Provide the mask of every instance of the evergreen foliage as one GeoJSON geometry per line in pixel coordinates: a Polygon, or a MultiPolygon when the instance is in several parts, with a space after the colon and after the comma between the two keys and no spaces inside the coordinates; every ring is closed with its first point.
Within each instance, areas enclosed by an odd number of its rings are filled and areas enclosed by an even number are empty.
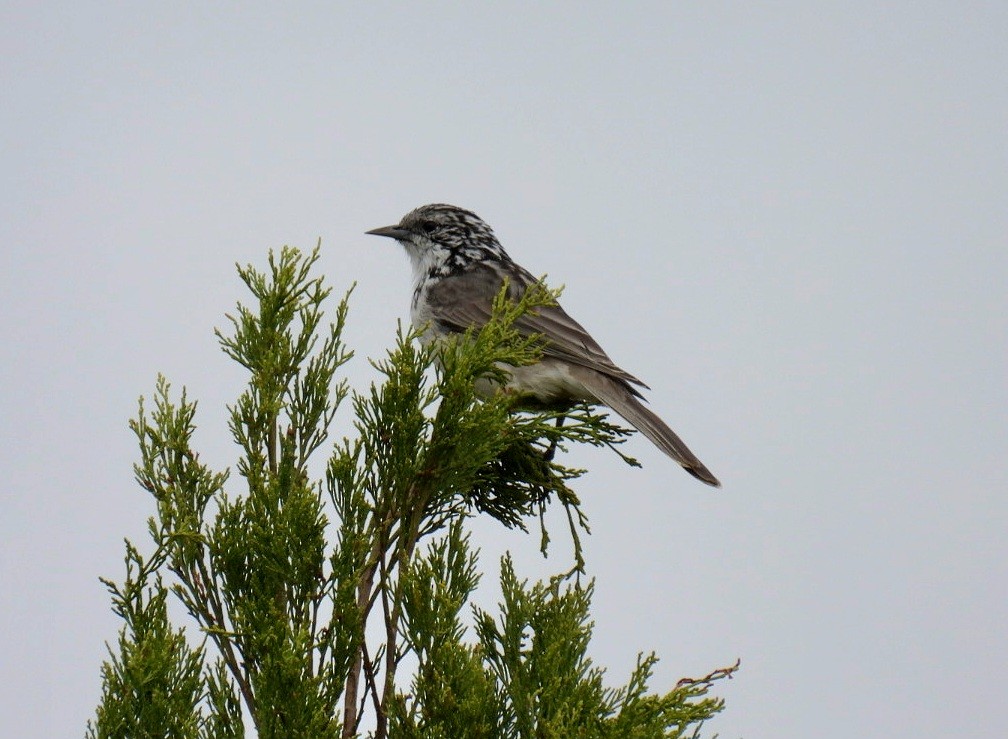
{"type": "Polygon", "coordinates": [[[286,248],[269,256],[267,271],[238,267],[255,301],[230,315],[230,333],[217,332],[223,351],[249,371],[248,385],[230,409],[230,431],[239,448],[239,485],[201,463],[192,443],[197,406],[159,377],[151,408],[143,400],[131,425],[140,446],[135,478],[154,498],[156,509],[148,524],[154,553],[146,558],[128,541],[124,584],[104,580],[124,628],[102,671],[103,693],[88,737],[113,737],[280,737],[645,737],[696,736],[701,724],[723,706],[707,693],[713,681],[731,675],[735,666],[683,682],[662,696],[646,692],[655,655],[641,656],[626,686],[608,689],[587,654],[592,586],[579,584],[584,568],[579,537],[587,523],[569,483],[583,472],[558,463],[552,452],[573,442],[616,447],[628,433],[587,406],[560,413],[517,413],[508,394],[480,402],[473,393],[476,379],[537,360],[539,343],[513,329],[517,317],[556,298],[545,288],[530,290],[517,305],[499,296],[489,325],[435,348],[421,346],[415,333],[400,329],[394,348],[376,365],[383,378],[365,393],[352,393],[337,373],[353,354],[341,342],[349,293],[337,304],[332,324],[324,324],[324,305],[332,290],[312,272],[319,255],[286,248]],[[549,542],[541,514],[554,499],[566,509],[576,562],[572,571],[545,583],[520,582],[508,557],[501,564],[502,605],[497,617],[467,606],[481,575],[465,526],[472,515],[489,515],[505,526],[523,528],[538,518],[543,552],[549,542]],[[325,444],[338,407],[351,398],[356,436],[333,444],[323,480],[312,479],[308,464],[325,444]],[[199,632],[173,628],[166,610],[169,590],[184,606],[199,632]]]}

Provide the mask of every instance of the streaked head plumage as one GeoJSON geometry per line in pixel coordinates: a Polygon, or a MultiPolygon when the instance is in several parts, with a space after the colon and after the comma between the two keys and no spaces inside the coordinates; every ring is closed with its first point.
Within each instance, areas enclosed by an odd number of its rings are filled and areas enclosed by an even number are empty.
{"type": "Polygon", "coordinates": [[[465,270],[467,266],[486,261],[511,261],[489,225],[471,211],[450,204],[436,203],[422,206],[410,211],[396,225],[375,229],[367,233],[395,238],[405,248],[413,263],[415,271],[436,274],[445,274],[465,270]]]}

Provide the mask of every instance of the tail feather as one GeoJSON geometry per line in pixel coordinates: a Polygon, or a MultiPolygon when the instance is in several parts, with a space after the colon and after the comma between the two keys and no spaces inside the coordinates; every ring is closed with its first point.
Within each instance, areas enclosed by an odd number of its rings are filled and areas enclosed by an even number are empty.
{"type": "Polygon", "coordinates": [[[714,487],[720,487],[720,482],[692,452],[680,438],[654,413],[647,408],[635,395],[634,391],[623,382],[593,370],[583,368],[584,377],[580,378],[601,403],[609,407],[644,435],[662,451],[679,464],[690,474],[705,483],[714,487]]]}

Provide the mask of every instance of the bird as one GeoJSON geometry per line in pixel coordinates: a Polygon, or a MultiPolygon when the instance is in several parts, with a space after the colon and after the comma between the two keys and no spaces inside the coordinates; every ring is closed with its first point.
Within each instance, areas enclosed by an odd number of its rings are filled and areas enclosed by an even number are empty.
{"type": "MultiPolygon", "coordinates": [[[[488,224],[471,211],[450,204],[434,203],[413,209],[394,225],[371,229],[367,234],[391,238],[403,246],[411,262],[414,284],[411,306],[411,324],[423,333],[421,340],[427,342],[483,326],[490,319],[493,301],[507,281],[509,297],[516,300],[532,285],[541,283],[532,274],[511,259],[488,224]]],[[[638,388],[649,389],[643,382],[614,363],[594,338],[556,302],[521,316],[514,325],[522,336],[538,335],[543,343],[541,360],[531,365],[505,368],[510,377],[503,390],[531,400],[538,407],[564,410],[582,402],[605,405],[624,419],[696,479],[717,488],[721,483],[661,418],[644,405],[644,398],[638,388]]],[[[501,389],[488,380],[478,390],[484,397],[501,389]]]]}

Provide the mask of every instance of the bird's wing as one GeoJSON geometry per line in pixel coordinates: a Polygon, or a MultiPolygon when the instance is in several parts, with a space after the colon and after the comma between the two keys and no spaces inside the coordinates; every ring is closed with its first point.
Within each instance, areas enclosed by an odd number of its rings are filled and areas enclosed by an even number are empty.
{"type": "MultiPolygon", "coordinates": [[[[489,320],[494,299],[499,292],[505,278],[509,280],[509,294],[516,301],[529,286],[537,281],[530,273],[516,265],[499,265],[491,263],[481,263],[463,273],[442,278],[427,288],[426,299],[433,319],[444,330],[461,332],[471,327],[480,328],[489,320]]],[[[540,334],[545,338],[544,356],[556,358],[595,370],[614,378],[646,388],[644,383],[615,364],[587,331],[558,305],[537,308],[519,318],[515,325],[522,335],[540,334]]]]}

